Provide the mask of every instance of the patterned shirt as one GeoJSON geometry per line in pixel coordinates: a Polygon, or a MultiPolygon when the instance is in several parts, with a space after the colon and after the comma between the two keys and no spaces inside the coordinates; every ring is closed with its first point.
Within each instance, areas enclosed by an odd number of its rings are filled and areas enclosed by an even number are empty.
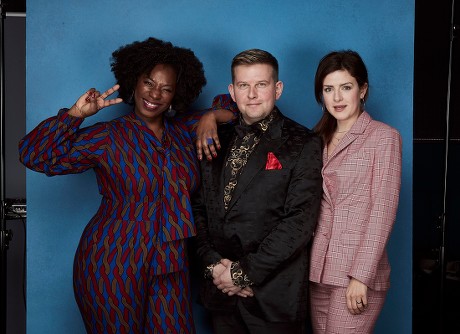
{"type": "Polygon", "coordinates": [[[224,196],[223,200],[225,210],[228,210],[228,206],[231,201],[233,192],[236,187],[238,182],[238,178],[241,174],[251,154],[259,143],[261,137],[268,128],[270,124],[277,116],[277,112],[275,108],[267,117],[260,121],[250,125],[246,124],[240,115],[240,124],[235,127],[236,133],[226,161],[224,173],[225,181],[226,185],[224,189],[224,196]]]}
{"type": "MultiPolygon", "coordinates": [[[[56,117],[52,117],[42,122],[19,143],[20,159],[27,167],[50,176],[62,174],[79,173],[92,168],[95,172],[100,193],[102,197],[99,209],[86,228],[83,237],[90,243],[108,233],[108,226],[125,225],[134,222],[142,222],[143,238],[152,242],[165,242],[187,238],[196,234],[191,212],[190,195],[198,186],[199,176],[193,143],[193,130],[199,116],[182,121],[165,120],[164,141],[159,141],[145,123],[132,112],[126,115],[108,122],[101,122],[85,128],[79,128],[84,119],[69,116],[66,109],[62,109],[56,117]]],[[[156,272],[168,272],[182,267],[182,259],[164,253],[161,268],[156,268],[156,272]]]]}

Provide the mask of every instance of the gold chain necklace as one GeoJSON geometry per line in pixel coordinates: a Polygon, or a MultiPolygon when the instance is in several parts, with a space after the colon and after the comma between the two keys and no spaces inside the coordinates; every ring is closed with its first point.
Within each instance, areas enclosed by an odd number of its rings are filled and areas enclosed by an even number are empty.
{"type": "Polygon", "coordinates": [[[336,130],[333,135],[334,139],[336,139],[338,143],[339,141],[340,143],[341,139],[345,136],[343,136],[340,138],[335,135],[335,134],[339,134],[348,132],[351,129],[346,129],[348,130],[338,131],[336,130]]]}

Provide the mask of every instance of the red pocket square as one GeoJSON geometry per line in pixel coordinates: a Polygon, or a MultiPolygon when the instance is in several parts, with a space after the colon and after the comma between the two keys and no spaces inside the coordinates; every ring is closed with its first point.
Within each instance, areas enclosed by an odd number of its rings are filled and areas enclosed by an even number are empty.
{"type": "Polygon", "coordinates": [[[282,165],[281,164],[274,154],[271,152],[269,152],[267,156],[267,160],[265,168],[265,170],[278,170],[282,169],[282,165]]]}

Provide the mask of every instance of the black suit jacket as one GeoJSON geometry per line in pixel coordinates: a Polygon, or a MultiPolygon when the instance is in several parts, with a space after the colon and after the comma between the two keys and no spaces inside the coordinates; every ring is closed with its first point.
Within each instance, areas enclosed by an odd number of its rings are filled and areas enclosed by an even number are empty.
{"type": "Polygon", "coordinates": [[[309,130],[279,113],[280,117],[274,120],[251,155],[240,176],[227,212],[223,205],[223,170],[226,158],[234,133],[234,125],[227,125],[219,127],[219,136],[222,147],[219,156],[212,161],[201,161],[202,185],[199,193],[194,200],[194,213],[197,230],[196,246],[203,268],[224,258],[234,261],[239,261],[244,271],[253,283],[254,297],[243,298],[235,296],[230,297],[218,290],[210,280],[204,280],[201,289],[201,299],[206,308],[214,312],[233,312],[237,299],[241,298],[246,308],[252,313],[268,321],[296,321],[304,319],[308,312],[307,296],[308,288],[309,244],[316,225],[322,191],[321,167],[322,168],[321,140],[309,130]],[[266,170],[267,156],[269,152],[273,153],[282,165],[282,169],[266,170]]]}

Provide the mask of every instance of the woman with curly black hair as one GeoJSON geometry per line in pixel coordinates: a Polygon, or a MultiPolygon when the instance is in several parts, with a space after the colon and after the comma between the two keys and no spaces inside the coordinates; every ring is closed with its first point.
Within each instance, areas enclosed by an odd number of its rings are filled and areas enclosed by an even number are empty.
{"type": "MultiPolygon", "coordinates": [[[[50,176],[83,172],[91,168],[95,171],[102,200],[99,209],[85,228],[75,255],[74,268],[74,293],[88,333],[194,333],[189,287],[188,264],[185,254],[185,240],[196,234],[191,210],[190,197],[199,184],[197,164],[193,142],[199,114],[178,117],[198,96],[206,82],[202,65],[192,51],[154,38],[120,47],[113,54],[112,69],[118,84],[102,93],[92,88],[81,96],[70,109],[61,109],[57,115],[42,122],[20,141],[20,159],[27,167],[50,176]],[[123,101],[133,106],[132,112],[108,122],[103,122],[84,128],[80,127],[85,118],[95,114],[103,108],[123,101]],[[118,90],[119,98],[107,98],[118,90]]],[[[225,111],[217,111],[212,115],[219,121],[229,121],[233,115],[225,111]]]]}

